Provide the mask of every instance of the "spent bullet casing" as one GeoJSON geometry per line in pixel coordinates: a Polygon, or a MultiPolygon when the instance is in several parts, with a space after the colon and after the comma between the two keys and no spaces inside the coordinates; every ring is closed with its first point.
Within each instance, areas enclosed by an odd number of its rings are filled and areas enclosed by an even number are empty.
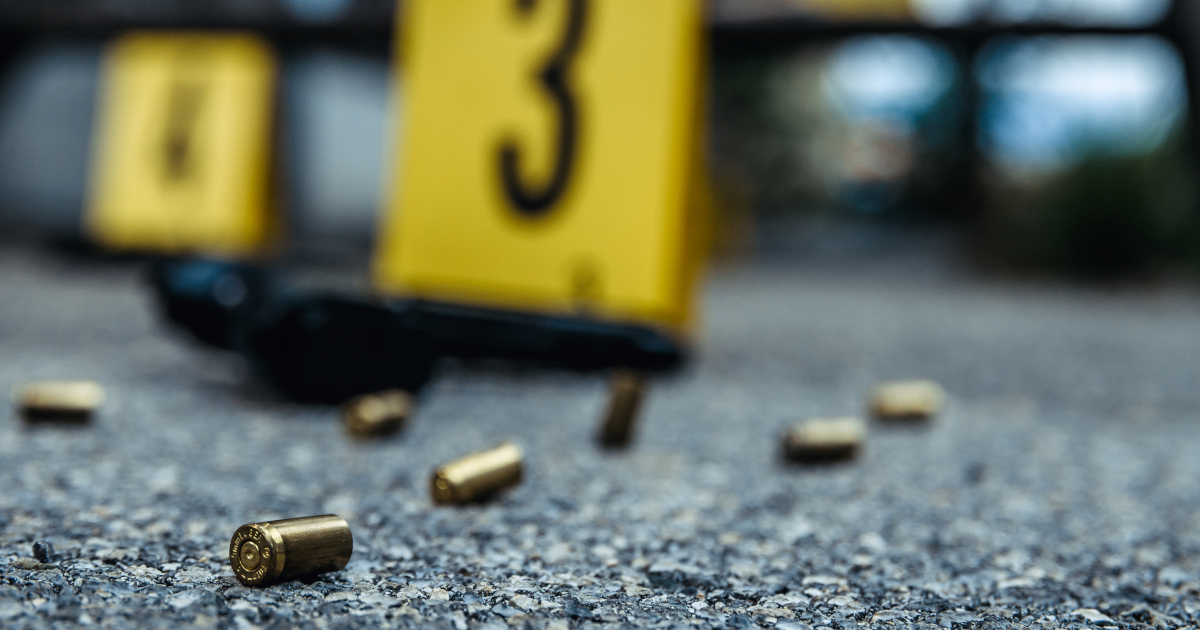
{"type": "Polygon", "coordinates": [[[866,434],[865,424],[859,419],[854,417],[838,417],[834,418],[817,418],[801,421],[792,426],[784,435],[784,453],[789,460],[800,462],[812,462],[833,461],[851,458],[856,454],[866,434]]]}
{"type": "Polygon", "coordinates": [[[259,586],[292,578],[341,570],[349,561],[353,548],[353,539],[347,521],[335,515],[323,515],[248,524],[238,527],[231,540],[229,552],[231,565],[236,577],[246,586],[259,586]]]}
{"type": "Polygon", "coordinates": [[[642,374],[629,370],[619,370],[611,377],[609,406],[603,422],[599,436],[600,443],[607,447],[623,447],[631,442],[635,428],[637,416],[645,391],[646,379],[642,374]]]}
{"type": "Polygon", "coordinates": [[[870,395],[869,408],[871,415],[881,419],[910,420],[926,419],[939,413],[945,400],[944,390],[936,383],[928,380],[908,380],[883,383],[875,387],[870,395]]]}
{"type": "Polygon", "coordinates": [[[94,381],[41,381],[24,384],[14,391],[14,397],[24,416],[29,420],[48,419],[85,420],[104,403],[105,395],[104,388],[94,381]]]}
{"type": "Polygon", "coordinates": [[[477,500],[520,482],[523,472],[523,451],[513,443],[505,443],[493,449],[472,454],[437,468],[431,480],[432,499],[439,504],[461,504],[477,500]]]}
{"type": "Polygon", "coordinates": [[[342,417],[349,433],[359,437],[366,437],[390,434],[400,429],[406,420],[412,408],[412,396],[403,390],[389,390],[355,398],[349,401],[343,409],[342,417]]]}

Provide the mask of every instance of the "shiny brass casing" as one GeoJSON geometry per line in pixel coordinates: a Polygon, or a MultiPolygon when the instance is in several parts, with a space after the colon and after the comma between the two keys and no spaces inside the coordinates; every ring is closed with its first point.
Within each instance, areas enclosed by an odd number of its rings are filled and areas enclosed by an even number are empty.
{"type": "Polygon", "coordinates": [[[909,380],[883,383],[873,388],[869,402],[869,412],[878,419],[911,420],[926,419],[939,413],[945,400],[945,393],[937,383],[927,380],[909,380]]]}
{"type": "Polygon", "coordinates": [[[103,404],[105,397],[104,387],[93,381],[39,381],[25,384],[13,389],[13,397],[27,420],[57,419],[81,421],[89,418],[93,412],[103,404]]]}
{"type": "Polygon", "coordinates": [[[238,527],[231,540],[229,552],[230,562],[236,577],[246,586],[260,586],[304,575],[312,575],[344,569],[352,554],[353,539],[348,523],[337,515],[323,515],[248,524],[238,527]]]}
{"type": "Polygon", "coordinates": [[[431,491],[434,502],[438,504],[460,504],[475,501],[502,489],[515,485],[520,482],[523,472],[523,451],[513,443],[505,443],[493,449],[472,454],[437,468],[431,478],[431,491]]]}
{"type": "Polygon", "coordinates": [[[602,445],[611,448],[626,447],[632,440],[638,412],[646,387],[646,379],[644,375],[632,370],[618,370],[611,376],[609,406],[598,437],[602,445]]]}
{"type": "Polygon", "coordinates": [[[343,409],[342,417],[349,433],[357,437],[368,437],[385,435],[393,433],[402,427],[412,409],[413,401],[411,394],[402,390],[395,389],[357,397],[347,402],[343,409]]]}
{"type": "Polygon", "coordinates": [[[785,433],[783,443],[785,456],[792,461],[803,462],[814,462],[833,461],[851,458],[856,454],[866,435],[866,426],[860,419],[853,417],[836,417],[832,418],[813,418],[796,423],[785,433]]]}

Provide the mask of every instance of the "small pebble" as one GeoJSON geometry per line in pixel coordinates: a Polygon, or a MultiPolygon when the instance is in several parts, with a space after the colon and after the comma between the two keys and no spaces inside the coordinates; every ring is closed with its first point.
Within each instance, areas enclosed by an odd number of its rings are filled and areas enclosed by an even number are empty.
{"type": "Polygon", "coordinates": [[[34,542],[32,546],[33,555],[40,563],[52,563],[55,559],[55,553],[52,544],[46,541],[39,540],[34,542]]]}
{"type": "Polygon", "coordinates": [[[986,474],[986,465],[979,462],[975,462],[968,465],[965,469],[964,473],[965,481],[970,485],[975,485],[982,482],[986,474]]]}
{"type": "Polygon", "coordinates": [[[805,463],[823,462],[850,459],[856,454],[866,434],[865,424],[859,419],[854,417],[811,418],[797,423],[790,428],[784,436],[784,453],[789,460],[805,463]]]}
{"type": "Polygon", "coordinates": [[[877,418],[891,420],[922,420],[930,418],[940,412],[945,399],[945,393],[937,383],[927,380],[908,380],[882,383],[872,390],[869,402],[870,414],[877,418]]]}

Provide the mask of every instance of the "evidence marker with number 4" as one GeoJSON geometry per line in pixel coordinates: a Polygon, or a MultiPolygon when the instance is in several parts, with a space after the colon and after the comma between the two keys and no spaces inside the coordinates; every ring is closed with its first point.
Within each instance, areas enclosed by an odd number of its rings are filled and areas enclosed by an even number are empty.
{"type": "Polygon", "coordinates": [[[431,478],[431,491],[434,502],[441,505],[467,503],[485,498],[505,488],[519,484],[523,475],[523,453],[520,447],[512,443],[505,443],[491,450],[474,453],[437,468],[431,478]]]}
{"type": "Polygon", "coordinates": [[[697,233],[703,224],[705,170],[698,156],[703,153],[704,1],[694,0],[536,2],[528,0],[408,0],[401,3],[396,68],[404,78],[403,136],[396,150],[401,168],[392,175],[373,266],[374,287],[380,294],[432,303],[572,319],[585,315],[588,325],[637,326],[660,332],[683,344],[694,334],[694,299],[703,251],[697,233]],[[461,54],[486,47],[488,54],[461,54]]]}
{"type": "Polygon", "coordinates": [[[190,31],[132,31],[119,36],[108,46],[103,58],[102,85],[98,101],[84,227],[89,237],[106,249],[172,255],[208,254],[237,258],[258,256],[269,250],[280,234],[274,199],[273,151],[277,58],[268,40],[251,34],[190,31]]]}
{"type": "Polygon", "coordinates": [[[609,406],[599,434],[599,441],[605,447],[618,448],[627,446],[632,440],[638,413],[646,389],[646,379],[644,375],[632,370],[623,369],[615,372],[611,377],[609,406]]]}
{"type": "Polygon", "coordinates": [[[347,521],[335,515],[323,515],[248,524],[238,527],[231,540],[229,550],[230,563],[236,577],[246,586],[261,586],[294,578],[341,570],[346,566],[352,554],[353,538],[347,521]]]}
{"type": "Polygon", "coordinates": [[[828,462],[853,458],[864,439],[866,432],[865,424],[858,418],[852,417],[811,418],[797,423],[785,433],[783,441],[784,453],[789,460],[802,463],[828,462]]]}
{"type": "Polygon", "coordinates": [[[347,402],[343,409],[342,417],[349,433],[357,437],[367,437],[387,435],[393,433],[401,428],[411,411],[413,403],[411,395],[403,390],[395,389],[357,397],[347,402]]]}
{"type": "Polygon", "coordinates": [[[878,385],[871,392],[869,402],[869,411],[875,418],[887,420],[924,420],[936,415],[941,411],[945,398],[945,393],[937,383],[927,380],[889,381],[878,385]]]}
{"type": "Polygon", "coordinates": [[[86,421],[104,403],[105,395],[104,388],[94,381],[41,381],[27,383],[13,389],[13,397],[25,418],[30,421],[45,420],[86,421]]]}

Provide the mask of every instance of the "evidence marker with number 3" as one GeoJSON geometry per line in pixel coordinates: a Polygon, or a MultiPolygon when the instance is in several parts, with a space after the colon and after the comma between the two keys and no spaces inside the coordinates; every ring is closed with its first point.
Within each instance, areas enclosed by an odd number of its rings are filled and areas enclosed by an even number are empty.
{"type": "Polygon", "coordinates": [[[705,58],[701,0],[411,0],[403,3],[397,52],[404,85],[398,173],[386,207],[374,263],[375,284],[384,294],[443,303],[644,326],[684,339],[690,331],[694,283],[700,255],[698,204],[701,178],[702,78],[705,58]]]}
{"type": "Polygon", "coordinates": [[[271,197],[271,154],[276,63],[273,52],[261,38],[245,34],[210,34],[187,32],[135,32],[118,37],[105,51],[84,228],[92,239],[110,249],[175,254],[197,253],[242,256],[258,253],[270,243],[276,229],[271,197]]]}

